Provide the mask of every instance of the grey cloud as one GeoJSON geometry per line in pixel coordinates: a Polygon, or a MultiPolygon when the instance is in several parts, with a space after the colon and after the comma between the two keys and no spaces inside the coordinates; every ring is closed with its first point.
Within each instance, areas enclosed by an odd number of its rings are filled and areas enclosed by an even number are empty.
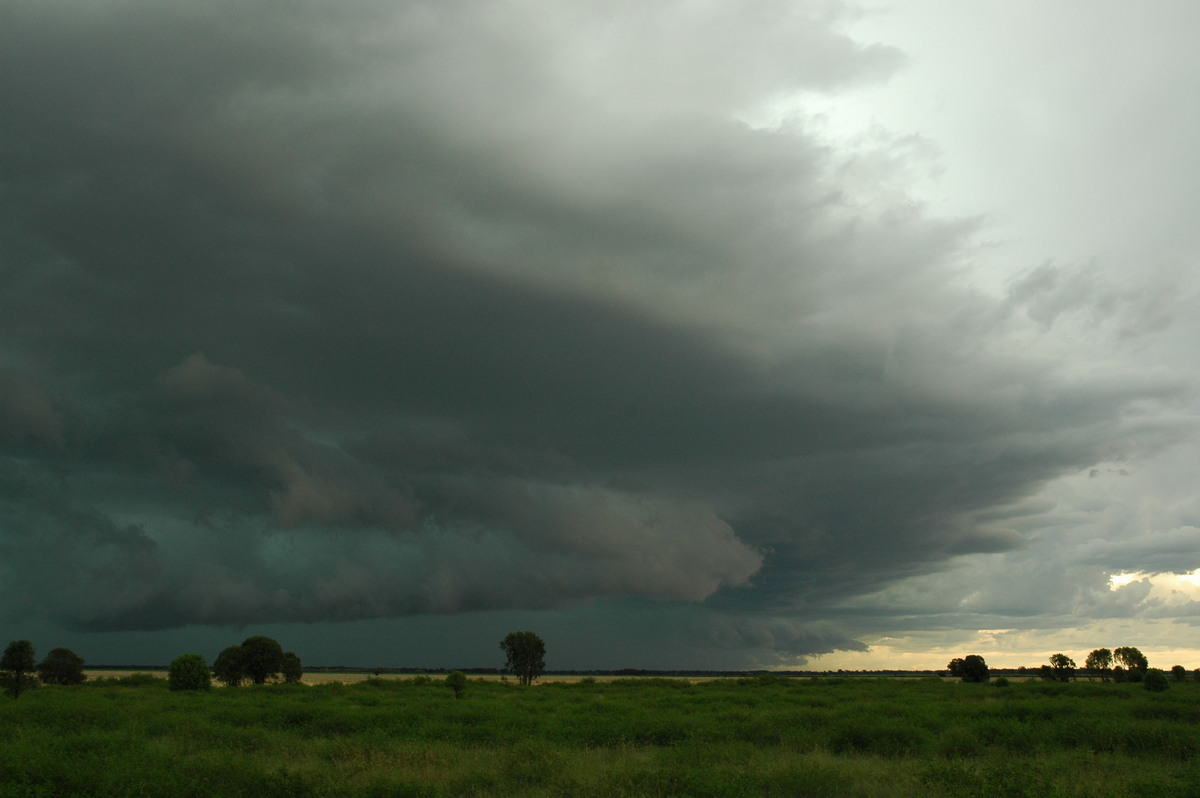
{"type": "Polygon", "coordinates": [[[1188,573],[1200,568],[1200,528],[1193,526],[1183,526],[1149,535],[1135,534],[1123,539],[1094,539],[1081,544],[1074,553],[1079,562],[1101,564],[1115,572],[1188,573]]]}
{"type": "Polygon", "coordinates": [[[1075,307],[1108,298],[1052,274],[1031,275],[1000,302],[955,285],[956,262],[970,254],[979,219],[936,219],[898,188],[909,154],[901,144],[876,158],[837,153],[796,124],[768,132],[735,121],[743,110],[794,90],[829,90],[886,75],[901,63],[896,52],[847,39],[841,4],[680,5],[347,3],[331,9],[252,3],[49,6],[17,0],[0,38],[0,125],[4,245],[0,321],[5,360],[34,367],[0,378],[0,438],[4,467],[32,473],[4,483],[11,520],[31,532],[0,531],[35,611],[89,629],[161,629],[187,624],[330,621],[491,611],[617,609],[637,600],[644,629],[659,630],[686,615],[689,657],[708,647],[765,661],[860,645],[819,621],[842,605],[971,553],[1019,550],[1030,540],[1024,503],[1050,480],[1109,461],[1154,452],[1177,440],[1186,421],[1156,412],[1189,400],[1188,379],[1115,361],[1090,372],[1026,354],[1011,343],[1028,329],[1016,308],[1044,326],[1075,307]],[[78,575],[75,590],[51,597],[36,579],[49,541],[78,575]],[[22,480],[57,480],[62,491],[21,492],[22,480]]]}
{"type": "Polygon", "coordinates": [[[65,423],[60,411],[49,394],[38,382],[28,375],[15,371],[0,370],[0,441],[12,441],[19,442],[29,439],[51,444],[62,445],[65,428],[65,423]]]}

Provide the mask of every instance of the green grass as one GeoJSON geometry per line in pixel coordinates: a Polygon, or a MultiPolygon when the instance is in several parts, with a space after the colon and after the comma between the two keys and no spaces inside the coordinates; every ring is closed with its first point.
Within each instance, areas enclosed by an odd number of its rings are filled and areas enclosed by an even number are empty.
{"type": "Polygon", "coordinates": [[[73,687],[44,687],[0,704],[0,796],[106,795],[246,796],[677,796],[1124,796],[1200,796],[1200,683],[1182,683],[1155,695],[1137,685],[1017,683],[1006,688],[917,679],[766,679],[691,682],[649,678],[531,687],[471,680],[461,701],[439,680],[370,680],[355,685],[271,686],[184,693],[166,691],[164,681],[112,681],[73,687]]]}

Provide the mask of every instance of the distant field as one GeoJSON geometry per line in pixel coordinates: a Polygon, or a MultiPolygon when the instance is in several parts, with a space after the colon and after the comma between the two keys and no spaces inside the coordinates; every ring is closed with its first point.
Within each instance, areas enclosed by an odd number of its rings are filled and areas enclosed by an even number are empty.
{"type": "Polygon", "coordinates": [[[545,683],[531,689],[490,679],[472,679],[458,701],[438,677],[361,678],[356,683],[273,685],[188,693],[168,691],[163,680],[119,682],[108,678],[75,687],[40,687],[15,700],[0,700],[0,796],[104,795],[237,796],[580,796],[950,796],[1143,798],[1200,795],[1200,682],[1176,683],[1165,693],[1149,693],[1137,684],[1023,682],[1005,687],[927,679],[807,678],[677,679],[647,678],[545,683]]]}
{"type": "MultiPolygon", "coordinates": [[[[421,677],[441,679],[445,676],[441,674],[392,673],[383,673],[377,676],[369,672],[304,672],[302,683],[313,685],[337,682],[348,684],[353,684],[371,679],[400,680],[412,679],[421,677]]],[[[126,677],[134,673],[148,673],[159,678],[167,679],[166,669],[112,670],[105,670],[84,670],[85,675],[90,679],[117,678],[126,677]]],[[[552,674],[540,677],[535,684],[560,683],[572,683],[588,678],[598,681],[611,681],[621,678],[657,678],[655,677],[625,677],[609,675],[590,677],[578,675],[558,675],[552,674]]],[[[470,676],[473,680],[501,682],[507,679],[512,681],[513,676],[506,676],[486,674],[470,676]]],[[[696,683],[725,677],[708,676],[678,677],[696,683]]]]}

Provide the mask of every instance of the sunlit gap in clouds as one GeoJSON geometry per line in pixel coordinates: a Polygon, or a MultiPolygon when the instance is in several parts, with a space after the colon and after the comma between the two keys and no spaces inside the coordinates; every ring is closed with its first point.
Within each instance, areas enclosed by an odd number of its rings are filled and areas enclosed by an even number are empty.
{"type": "Polygon", "coordinates": [[[1167,603],[1181,603],[1200,600],[1200,568],[1189,572],[1180,574],[1168,572],[1148,573],[1139,571],[1113,573],[1109,578],[1109,590],[1114,592],[1132,584],[1144,582],[1150,586],[1148,598],[1158,599],[1167,603]]]}

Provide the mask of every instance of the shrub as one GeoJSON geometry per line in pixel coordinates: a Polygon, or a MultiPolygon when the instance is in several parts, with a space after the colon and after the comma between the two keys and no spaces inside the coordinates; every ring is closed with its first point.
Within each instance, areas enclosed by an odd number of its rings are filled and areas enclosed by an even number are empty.
{"type": "Polygon", "coordinates": [[[445,680],[446,685],[452,689],[456,699],[460,699],[465,691],[467,683],[467,678],[464,673],[458,671],[454,671],[447,676],[445,680]]]}
{"type": "Polygon", "coordinates": [[[1161,669],[1155,668],[1149,668],[1141,679],[1146,690],[1154,692],[1159,692],[1167,690],[1169,686],[1166,675],[1161,669]]]}
{"type": "Polygon", "coordinates": [[[1002,676],[997,678],[993,682],[994,686],[999,687],[1008,687],[1010,683],[1006,677],[1002,676]]]}
{"type": "Polygon", "coordinates": [[[168,671],[168,681],[169,687],[172,691],[183,690],[208,690],[211,686],[211,678],[208,666],[204,658],[199,654],[189,653],[180,655],[171,662],[168,671]]]}

